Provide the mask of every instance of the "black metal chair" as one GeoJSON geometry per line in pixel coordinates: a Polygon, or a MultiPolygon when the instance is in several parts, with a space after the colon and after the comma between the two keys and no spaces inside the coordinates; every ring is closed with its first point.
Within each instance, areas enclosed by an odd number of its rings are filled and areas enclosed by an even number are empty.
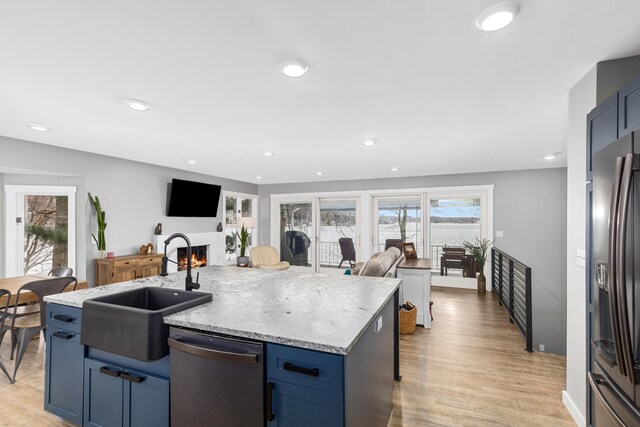
{"type": "Polygon", "coordinates": [[[23,285],[17,292],[14,306],[5,308],[0,314],[4,322],[0,331],[0,345],[8,331],[11,336],[11,359],[16,353],[13,374],[10,378],[14,383],[16,374],[29,344],[31,340],[46,327],[46,304],[43,297],[60,293],[70,284],[74,282],[74,291],[77,285],[77,279],[72,276],[32,281],[23,285]],[[20,297],[26,290],[34,294],[38,299],[38,303],[29,305],[19,305],[20,297]],[[11,321],[10,327],[6,325],[6,319],[11,321]]]}
{"type": "Polygon", "coordinates": [[[69,267],[60,266],[58,267],[53,267],[51,271],[49,271],[48,276],[59,277],[66,277],[73,276],[73,269],[69,267]]]}
{"type": "Polygon", "coordinates": [[[385,251],[391,247],[395,247],[399,249],[402,254],[403,250],[402,246],[403,240],[401,239],[386,239],[385,244],[385,251]]]}
{"type": "MultiPolygon", "coordinates": [[[[4,326],[6,317],[6,313],[8,309],[11,296],[11,292],[5,289],[0,289],[0,298],[5,298],[5,302],[4,309],[0,314],[0,333],[3,333],[5,330],[4,326]]],[[[4,362],[0,355],[0,369],[7,377],[12,384],[14,382],[11,377],[7,370],[4,362]]]]}
{"type": "Polygon", "coordinates": [[[355,267],[356,260],[355,247],[352,238],[344,237],[339,239],[339,243],[342,255],[342,259],[339,264],[338,268],[341,268],[341,265],[346,261],[348,262],[351,268],[355,267]]]}

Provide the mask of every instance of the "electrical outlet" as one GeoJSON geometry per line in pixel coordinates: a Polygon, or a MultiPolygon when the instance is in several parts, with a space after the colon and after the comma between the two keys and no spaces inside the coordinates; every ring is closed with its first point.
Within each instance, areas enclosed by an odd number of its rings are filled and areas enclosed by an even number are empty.
{"type": "Polygon", "coordinates": [[[539,346],[539,350],[542,352],[545,352],[545,346],[544,344],[540,344],[539,346]]]}
{"type": "Polygon", "coordinates": [[[496,238],[500,238],[504,237],[504,235],[503,231],[496,231],[496,238]]]}

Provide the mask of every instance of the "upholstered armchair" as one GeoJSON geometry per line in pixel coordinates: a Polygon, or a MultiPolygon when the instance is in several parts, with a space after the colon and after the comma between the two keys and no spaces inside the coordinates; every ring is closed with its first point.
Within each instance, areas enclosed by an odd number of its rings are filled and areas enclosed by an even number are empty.
{"type": "Polygon", "coordinates": [[[279,270],[284,270],[289,268],[289,263],[286,261],[280,261],[280,257],[276,248],[269,246],[258,246],[252,248],[250,254],[251,260],[254,268],[272,269],[279,270]]]}

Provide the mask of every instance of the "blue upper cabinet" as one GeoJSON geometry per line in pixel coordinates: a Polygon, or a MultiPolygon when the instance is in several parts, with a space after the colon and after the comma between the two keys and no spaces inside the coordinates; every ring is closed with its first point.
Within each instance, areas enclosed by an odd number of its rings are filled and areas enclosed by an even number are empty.
{"type": "Polygon", "coordinates": [[[592,155],[618,138],[618,94],[614,94],[590,112],[587,116],[587,131],[586,176],[587,180],[591,180],[592,168],[592,155]]]}
{"type": "Polygon", "coordinates": [[[618,131],[620,137],[628,134],[636,130],[640,129],[640,75],[619,91],[618,95],[619,125],[618,131]]]}

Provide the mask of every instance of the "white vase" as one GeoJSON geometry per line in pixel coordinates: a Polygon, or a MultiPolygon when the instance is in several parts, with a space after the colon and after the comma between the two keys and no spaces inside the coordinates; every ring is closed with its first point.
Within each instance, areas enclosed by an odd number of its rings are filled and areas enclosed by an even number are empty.
{"type": "Polygon", "coordinates": [[[98,259],[105,259],[107,251],[105,250],[98,250],[98,259]]]}

